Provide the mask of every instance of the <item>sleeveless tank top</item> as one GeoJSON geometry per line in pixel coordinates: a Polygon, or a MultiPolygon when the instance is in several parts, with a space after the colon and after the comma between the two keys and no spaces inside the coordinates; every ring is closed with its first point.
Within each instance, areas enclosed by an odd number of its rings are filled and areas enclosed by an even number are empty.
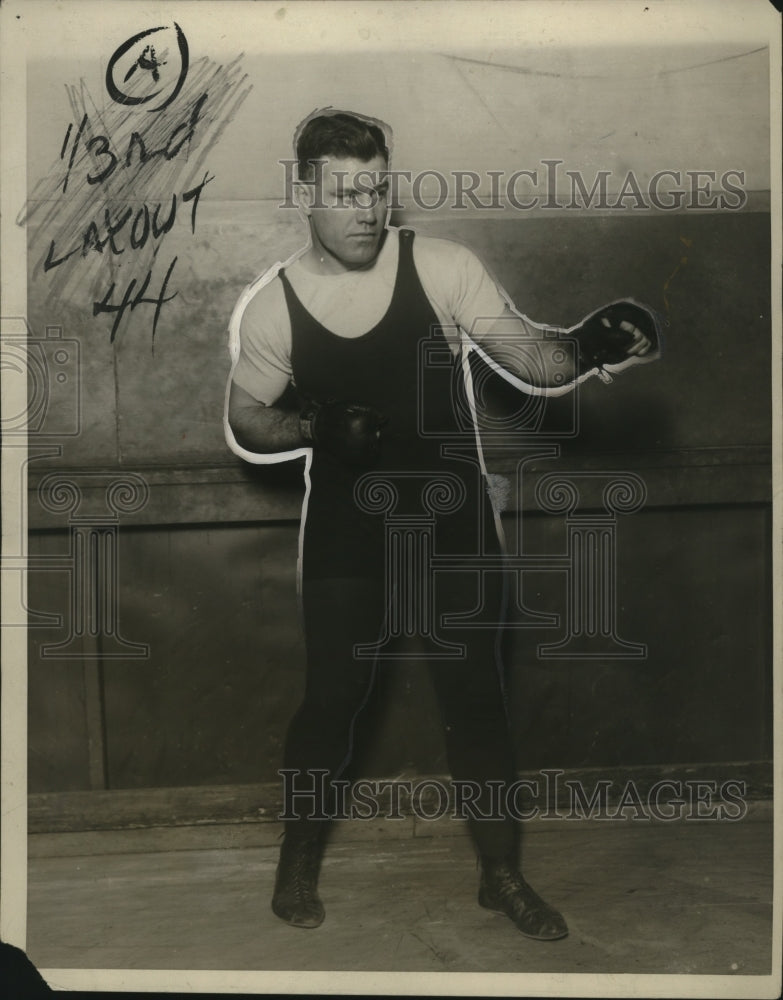
{"type": "Polygon", "coordinates": [[[465,499],[455,510],[434,516],[434,552],[445,555],[498,551],[493,517],[477,455],[474,432],[461,426],[455,407],[455,390],[463,376],[457,360],[450,379],[429,380],[423,368],[423,340],[449,350],[438,319],[422,287],[413,260],[413,230],[399,231],[399,260],[394,290],[387,312],[375,326],[361,336],[349,338],[336,335],[317,321],[302,305],[283,270],[279,271],[290,316],[292,335],[292,372],[298,394],[321,402],[330,399],[373,406],[389,419],[381,433],[381,452],[374,465],[358,469],[345,466],[326,452],[315,449],[310,471],[310,490],[306,505],[302,555],[303,579],[351,577],[376,578],[385,570],[384,513],[369,513],[354,497],[356,482],[368,472],[381,474],[400,494],[392,516],[414,518],[428,515],[422,504],[422,488],[445,472],[459,479],[465,499]],[[422,431],[422,415],[425,405],[427,426],[439,428],[452,445],[459,441],[460,458],[443,454],[442,439],[422,431]]]}

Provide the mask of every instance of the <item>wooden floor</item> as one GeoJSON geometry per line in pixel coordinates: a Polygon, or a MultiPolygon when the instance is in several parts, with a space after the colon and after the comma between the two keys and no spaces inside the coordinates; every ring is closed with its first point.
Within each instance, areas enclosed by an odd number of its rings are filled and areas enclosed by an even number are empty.
{"type": "Polygon", "coordinates": [[[57,851],[59,834],[39,842],[29,862],[28,955],[52,984],[74,985],[74,974],[57,976],[60,969],[357,971],[769,975],[772,961],[772,823],[770,810],[755,811],[740,822],[563,822],[531,824],[524,843],[525,873],[536,889],[564,913],[571,929],[568,939],[544,944],[524,939],[506,918],[477,907],[478,876],[472,849],[462,831],[440,829],[431,836],[354,839],[347,830],[337,830],[323,864],[321,890],[328,917],[319,930],[294,930],[273,917],[269,905],[278,849],[272,844],[149,851],[144,831],[128,831],[105,841],[106,854],[94,838],[78,853],[78,833],[60,841],[68,850],[57,851]]]}

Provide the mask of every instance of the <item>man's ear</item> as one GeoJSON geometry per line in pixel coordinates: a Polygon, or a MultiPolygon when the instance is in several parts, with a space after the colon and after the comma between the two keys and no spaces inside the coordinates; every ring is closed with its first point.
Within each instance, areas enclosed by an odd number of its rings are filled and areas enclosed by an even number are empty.
{"type": "Polygon", "coordinates": [[[315,186],[314,182],[295,181],[293,187],[293,199],[297,206],[303,213],[309,217],[311,213],[315,199],[315,186]]]}

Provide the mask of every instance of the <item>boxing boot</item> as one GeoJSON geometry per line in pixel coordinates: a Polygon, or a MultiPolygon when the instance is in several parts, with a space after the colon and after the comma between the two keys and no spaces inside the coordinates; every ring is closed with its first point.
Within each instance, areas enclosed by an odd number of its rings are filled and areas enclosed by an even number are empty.
{"type": "Polygon", "coordinates": [[[478,901],[482,907],[503,913],[511,919],[524,936],[537,940],[556,940],[568,935],[568,928],[561,914],[540,898],[524,879],[514,863],[508,859],[499,860],[481,857],[481,877],[478,901]]]}
{"type": "Polygon", "coordinates": [[[279,918],[296,927],[313,928],[320,926],[325,916],[324,908],[318,894],[317,886],[322,850],[322,839],[320,831],[308,828],[304,831],[298,830],[294,833],[290,829],[286,831],[281,848],[271,909],[279,918]]]}

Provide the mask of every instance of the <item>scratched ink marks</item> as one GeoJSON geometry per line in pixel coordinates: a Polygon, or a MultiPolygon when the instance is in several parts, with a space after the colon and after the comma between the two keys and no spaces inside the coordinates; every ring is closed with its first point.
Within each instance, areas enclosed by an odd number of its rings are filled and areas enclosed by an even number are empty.
{"type": "MultiPolygon", "coordinates": [[[[103,205],[102,212],[94,213],[82,228],[65,233],[65,240],[50,239],[43,265],[44,273],[57,268],[76,255],[85,259],[92,251],[117,257],[130,250],[135,256],[149,246],[156,257],[161,240],[174,226],[180,206],[190,204],[190,232],[195,235],[198,204],[203,189],[214,177],[206,170],[199,182],[185,190],[174,191],[162,201],[153,201],[149,195],[143,202],[133,201],[129,204],[115,197],[103,205]]],[[[174,127],[159,148],[149,149],[143,135],[134,129],[125,150],[115,151],[109,135],[94,133],[84,142],[89,156],[82,164],[82,179],[88,186],[99,185],[106,187],[117,171],[129,171],[132,178],[137,179],[140,169],[160,158],[162,163],[172,161],[193,144],[209,94],[204,92],[194,103],[185,119],[174,127]]],[[[176,296],[176,292],[167,296],[166,292],[177,257],[169,265],[157,296],[147,295],[152,278],[152,268],[141,278],[132,277],[125,285],[119,301],[115,302],[116,280],[112,280],[105,295],[92,303],[93,316],[105,313],[114,316],[110,337],[114,340],[125,312],[143,304],[155,305],[151,333],[154,339],[162,305],[176,296]]],[[[89,115],[85,112],[75,133],[69,125],[60,155],[65,161],[68,144],[71,148],[63,184],[63,194],[67,190],[80,144],[90,123],[89,115]]],[[[154,174],[149,183],[150,194],[156,189],[154,174]]]]}
{"type": "Polygon", "coordinates": [[[199,205],[205,188],[215,179],[204,162],[251,89],[240,67],[241,56],[224,66],[204,57],[187,66],[187,48],[178,26],[179,53],[153,43],[155,28],[141,33],[120,48],[128,54],[119,77],[123,84],[122,101],[105,94],[96,102],[84,81],[65,85],[71,116],[53,143],[54,163],[32,192],[23,217],[28,221],[35,274],[46,278],[48,295],[82,304],[88,316],[108,318],[107,331],[112,343],[134,314],[147,316],[153,344],[163,308],[175,299],[177,254],[165,253],[166,235],[178,229],[192,238],[196,232],[199,205]],[[148,94],[159,94],[169,72],[177,79],[168,99],[150,111],[148,94]]]}

